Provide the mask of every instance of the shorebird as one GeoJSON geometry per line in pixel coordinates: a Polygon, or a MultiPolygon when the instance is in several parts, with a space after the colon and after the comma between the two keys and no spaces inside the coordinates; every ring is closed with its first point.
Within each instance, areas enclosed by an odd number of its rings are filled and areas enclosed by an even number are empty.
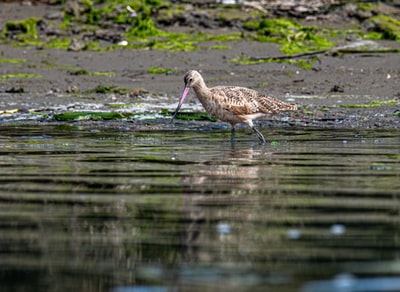
{"type": "Polygon", "coordinates": [[[235,86],[218,86],[210,88],[207,87],[203,78],[197,70],[190,70],[184,76],[184,82],[185,86],[181,97],[179,101],[170,123],[172,123],[174,119],[181,107],[190,89],[192,87],[197,97],[207,112],[216,117],[222,121],[227,122],[231,124],[231,142],[233,143],[235,139],[235,125],[239,123],[245,123],[254,131],[262,144],[266,143],[265,139],[261,132],[253,125],[253,120],[284,111],[297,110],[296,105],[292,105],[271,97],[261,94],[254,90],[248,88],[235,86]]]}

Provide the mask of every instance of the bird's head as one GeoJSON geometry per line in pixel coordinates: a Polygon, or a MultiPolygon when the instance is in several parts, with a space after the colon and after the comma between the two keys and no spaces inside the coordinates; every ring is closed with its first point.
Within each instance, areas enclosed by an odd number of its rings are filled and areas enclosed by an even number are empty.
{"type": "Polygon", "coordinates": [[[184,76],[184,81],[185,87],[180,99],[177,107],[174,113],[170,122],[171,123],[172,123],[174,119],[182,105],[190,89],[190,88],[194,87],[202,81],[203,79],[199,72],[195,70],[189,70],[184,76]]]}
{"type": "Polygon", "coordinates": [[[195,86],[202,80],[202,77],[198,71],[194,70],[189,70],[184,76],[185,89],[186,88],[191,88],[195,86]]]}

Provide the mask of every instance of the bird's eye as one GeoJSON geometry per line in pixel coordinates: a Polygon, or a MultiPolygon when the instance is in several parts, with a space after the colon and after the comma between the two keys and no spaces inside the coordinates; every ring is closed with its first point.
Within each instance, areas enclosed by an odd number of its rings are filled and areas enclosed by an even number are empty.
{"type": "Polygon", "coordinates": [[[193,78],[190,78],[189,80],[190,84],[193,80],[193,78]]]}

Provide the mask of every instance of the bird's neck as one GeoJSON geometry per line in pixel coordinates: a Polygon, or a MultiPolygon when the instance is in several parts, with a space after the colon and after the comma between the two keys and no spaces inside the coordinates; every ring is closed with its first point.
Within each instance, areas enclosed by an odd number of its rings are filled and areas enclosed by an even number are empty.
{"type": "Polygon", "coordinates": [[[196,94],[197,97],[202,103],[211,97],[212,94],[211,94],[210,90],[206,85],[204,81],[205,80],[200,80],[194,87],[193,85],[193,89],[196,94]]]}

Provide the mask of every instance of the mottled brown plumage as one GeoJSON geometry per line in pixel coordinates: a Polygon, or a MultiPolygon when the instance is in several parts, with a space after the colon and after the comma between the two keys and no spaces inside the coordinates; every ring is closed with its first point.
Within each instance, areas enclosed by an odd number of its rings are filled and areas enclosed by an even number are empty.
{"type": "Polygon", "coordinates": [[[185,98],[188,93],[190,88],[193,88],[197,97],[200,101],[207,112],[221,120],[230,123],[232,127],[231,141],[234,142],[234,137],[235,125],[242,122],[247,124],[257,135],[261,143],[265,143],[264,136],[253,126],[253,120],[269,115],[278,113],[284,111],[296,110],[296,106],[286,103],[274,98],[261,94],[254,90],[248,88],[232,86],[217,86],[212,88],[208,88],[199,72],[192,70],[186,73],[184,77],[185,88],[179,102],[171,121],[171,123],[182,105],[185,98]]]}

